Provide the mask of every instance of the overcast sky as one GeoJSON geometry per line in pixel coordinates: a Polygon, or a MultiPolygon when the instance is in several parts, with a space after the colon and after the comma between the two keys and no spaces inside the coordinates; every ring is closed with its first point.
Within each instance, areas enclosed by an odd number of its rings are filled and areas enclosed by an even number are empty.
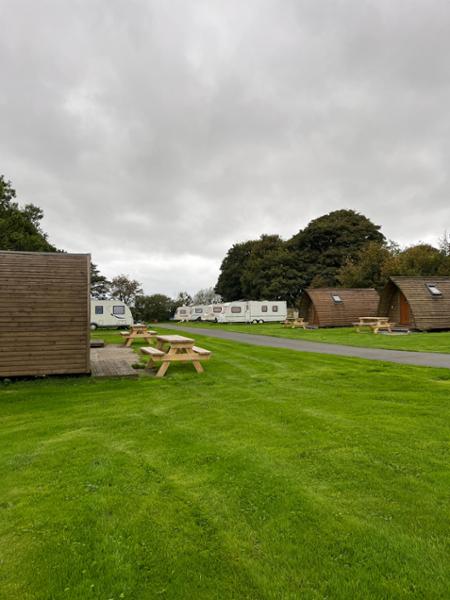
{"type": "Polygon", "coordinates": [[[353,208],[373,219],[388,237],[406,245],[421,240],[434,243],[450,225],[450,3],[446,0],[0,0],[0,172],[13,182],[21,202],[34,202],[46,211],[43,226],[54,244],[69,251],[89,253],[105,275],[128,274],[143,282],[146,293],[190,291],[215,284],[224,253],[235,242],[274,232],[288,238],[314,218],[338,208],[353,208]]]}

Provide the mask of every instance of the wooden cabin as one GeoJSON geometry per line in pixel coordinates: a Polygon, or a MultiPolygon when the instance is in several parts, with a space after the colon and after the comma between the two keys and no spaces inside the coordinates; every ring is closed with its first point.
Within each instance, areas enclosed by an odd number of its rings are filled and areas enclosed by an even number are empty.
{"type": "Polygon", "coordinates": [[[316,325],[320,327],[337,327],[350,326],[362,316],[376,316],[379,302],[379,294],[374,288],[367,288],[342,289],[337,288],[309,288],[304,291],[301,299],[299,313],[310,325],[316,325]]]}
{"type": "Polygon", "coordinates": [[[380,314],[388,316],[391,321],[401,326],[424,331],[450,329],[450,276],[430,277],[417,277],[399,276],[390,278],[381,295],[379,310],[380,314]]]}
{"type": "Polygon", "coordinates": [[[38,376],[60,374],[78,374],[90,372],[90,317],[90,256],[83,254],[16,252],[0,251],[0,378],[23,376],[38,376]]]}

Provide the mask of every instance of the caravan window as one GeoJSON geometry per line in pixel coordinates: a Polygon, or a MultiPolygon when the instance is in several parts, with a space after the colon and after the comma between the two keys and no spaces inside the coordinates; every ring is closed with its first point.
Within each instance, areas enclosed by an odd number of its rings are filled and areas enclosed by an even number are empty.
{"type": "Polygon", "coordinates": [[[179,313],[183,315],[187,313],[188,312],[184,309],[180,309],[179,312],[179,313]]]}
{"type": "Polygon", "coordinates": [[[237,306],[232,306],[231,309],[231,313],[241,313],[242,311],[241,307],[237,306]]]}
{"type": "Polygon", "coordinates": [[[96,307],[95,305],[95,314],[98,315],[102,315],[104,311],[102,306],[97,305],[96,307]]]}
{"type": "Polygon", "coordinates": [[[339,304],[343,302],[342,298],[337,294],[331,294],[332,300],[333,298],[334,303],[339,304]]]}
{"type": "Polygon", "coordinates": [[[122,305],[117,305],[113,306],[112,314],[115,315],[124,315],[125,313],[125,307],[122,305]]]}
{"type": "Polygon", "coordinates": [[[201,308],[196,308],[195,311],[195,313],[202,313],[203,311],[203,309],[201,308]]]}
{"type": "Polygon", "coordinates": [[[213,312],[216,313],[221,313],[222,311],[222,307],[218,306],[214,306],[216,307],[213,307],[213,312]]]}
{"type": "Polygon", "coordinates": [[[442,296],[442,293],[435,283],[429,283],[427,284],[426,284],[428,289],[431,294],[431,295],[436,297],[438,296],[442,296]]]}
{"type": "Polygon", "coordinates": [[[279,306],[276,305],[272,306],[272,312],[278,312],[278,307],[279,306]]]}
{"type": "Polygon", "coordinates": [[[264,312],[268,312],[268,306],[264,305],[261,307],[261,311],[264,312]]]}

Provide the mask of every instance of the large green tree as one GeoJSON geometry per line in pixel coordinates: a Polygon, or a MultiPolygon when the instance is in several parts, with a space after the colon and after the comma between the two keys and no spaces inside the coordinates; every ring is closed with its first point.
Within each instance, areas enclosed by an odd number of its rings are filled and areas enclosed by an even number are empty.
{"type": "Polygon", "coordinates": [[[112,279],[110,285],[110,294],[112,298],[118,299],[128,305],[133,306],[137,297],[141,295],[143,291],[141,283],[136,280],[129,278],[128,275],[121,274],[112,279]]]}
{"type": "Polygon", "coordinates": [[[369,242],[360,250],[355,258],[347,260],[345,264],[337,271],[337,279],[340,285],[349,288],[362,288],[371,287],[382,289],[388,280],[389,274],[388,264],[400,253],[398,247],[392,243],[388,244],[375,242],[369,242]]]}
{"type": "Polygon", "coordinates": [[[16,201],[16,192],[12,186],[10,181],[6,180],[3,175],[0,175],[0,250],[53,252],[57,249],[48,242],[46,234],[42,231],[40,223],[43,217],[43,210],[32,204],[27,204],[21,208],[16,201]]]}
{"type": "Polygon", "coordinates": [[[105,300],[110,297],[110,293],[111,283],[105,276],[101,274],[96,264],[91,263],[90,270],[90,282],[91,280],[90,289],[91,297],[92,297],[98,300],[105,300]]]}
{"type": "Polygon", "coordinates": [[[244,297],[241,279],[243,272],[245,272],[251,253],[253,247],[256,242],[252,240],[246,242],[234,244],[229,250],[222,263],[220,269],[220,274],[215,288],[215,292],[220,295],[225,302],[239,299],[244,297]]]}
{"type": "Polygon", "coordinates": [[[283,299],[293,302],[300,292],[297,273],[294,267],[293,258],[285,242],[277,235],[262,235],[260,239],[253,242],[248,260],[241,274],[241,282],[243,297],[250,299],[259,299],[276,300],[283,299]]]}
{"type": "Polygon", "coordinates": [[[409,247],[396,255],[388,259],[385,265],[385,272],[389,275],[418,276],[450,275],[450,258],[442,249],[438,249],[428,244],[419,244],[409,247]]]}
{"type": "Polygon", "coordinates": [[[338,284],[337,274],[339,270],[347,261],[355,259],[362,248],[370,242],[384,243],[385,239],[384,235],[380,232],[380,227],[361,214],[352,210],[338,210],[325,215],[311,221],[306,228],[300,231],[288,241],[288,247],[293,254],[297,271],[305,286],[314,285],[327,285],[334,286],[338,284]]]}
{"type": "Polygon", "coordinates": [[[162,294],[156,294],[148,296],[141,295],[136,298],[133,314],[135,319],[143,322],[154,321],[160,322],[169,320],[173,314],[175,309],[175,302],[170,298],[162,294]]]}

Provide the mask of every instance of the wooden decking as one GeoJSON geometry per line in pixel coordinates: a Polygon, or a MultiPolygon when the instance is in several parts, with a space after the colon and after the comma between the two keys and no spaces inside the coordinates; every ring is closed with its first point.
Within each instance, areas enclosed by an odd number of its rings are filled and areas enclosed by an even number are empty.
{"type": "Polygon", "coordinates": [[[127,348],[121,345],[108,345],[103,348],[91,348],[91,373],[93,377],[129,377],[138,378],[138,373],[131,365],[138,362],[139,358],[131,348],[127,348]]]}

